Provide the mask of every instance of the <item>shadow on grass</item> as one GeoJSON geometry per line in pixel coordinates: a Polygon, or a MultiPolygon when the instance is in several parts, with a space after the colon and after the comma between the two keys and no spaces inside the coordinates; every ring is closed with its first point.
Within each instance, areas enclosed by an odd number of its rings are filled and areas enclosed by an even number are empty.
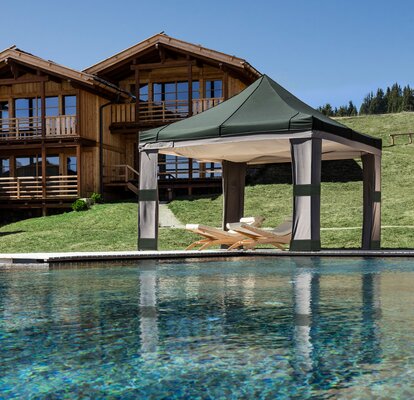
{"type": "Polygon", "coordinates": [[[173,199],[176,200],[180,200],[193,201],[202,199],[215,200],[222,195],[220,194],[222,193],[215,193],[213,194],[204,194],[188,196],[177,196],[173,199]]]}
{"type": "Polygon", "coordinates": [[[26,231],[20,230],[16,231],[2,232],[0,232],[0,237],[5,236],[21,233],[23,233],[26,231]]]}

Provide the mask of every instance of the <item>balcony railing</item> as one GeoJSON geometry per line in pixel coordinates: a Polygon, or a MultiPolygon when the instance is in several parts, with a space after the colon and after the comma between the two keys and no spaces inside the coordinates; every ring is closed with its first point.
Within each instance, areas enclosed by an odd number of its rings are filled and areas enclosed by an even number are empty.
{"type": "Polygon", "coordinates": [[[74,198],[78,197],[78,179],[77,175],[69,175],[65,176],[46,176],[45,198],[44,196],[42,182],[42,177],[0,177],[0,199],[17,200],[44,199],[55,199],[74,198]]]}
{"type": "MultiPolygon", "coordinates": [[[[139,105],[139,122],[143,124],[160,123],[168,123],[187,118],[189,114],[189,102],[186,100],[165,100],[167,101],[151,102],[141,102],[139,105]]],[[[135,122],[135,103],[128,103],[126,104],[116,104],[111,106],[111,123],[131,123],[135,122]]],[[[200,99],[192,99],[192,109],[193,115],[200,113],[221,103],[225,99],[221,98],[204,98],[200,99]]]]}
{"type": "MultiPolygon", "coordinates": [[[[0,119],[0,140],[14,140],[37,139],[42,137],[42,122],[41,117],[10,118],[0,119]]],[[[49,116],[45,118],[45,132],[46,138],[59,137],[76,136],[76,116],[68,115],[64,115],[62,116],[49,116]]]]}

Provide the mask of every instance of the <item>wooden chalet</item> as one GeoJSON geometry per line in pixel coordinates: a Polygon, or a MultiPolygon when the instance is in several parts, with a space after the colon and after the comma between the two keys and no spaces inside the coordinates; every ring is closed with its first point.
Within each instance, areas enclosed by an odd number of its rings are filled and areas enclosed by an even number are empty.
{"type": "MultiPolygon", "coordinates": [[[[123,102],[110,105],[107,110],[110,134],[118,138],[119,147],[124,145],[124,155],[107,152],[104,158],[104,175],[105,191],[123,185],[133,177],[133,171],[137,169],[137,132],[177,121],[206,110],[237,94],[260,76],[259,72],[243,59],[170,37],[162,33],[153,36],[125,50],[86,69],[85,72],[99,77],[133,94],[140,101],[123,102]],[[123,163],[117,166],[114,158],[124,159],[123,163]]],[[[212,163],[200,164],[190,159],[168,156],[160,156],[159,165],[160,192],[162,196],[171,195],[173,191],[184,190],[190,194],[197,188],[221,187],[221,165],[212,163]]]]}
{"type": "MultiPolygon", "coordinates": [[[[118,98],[127,98],[131,97],[117,87],[87,73],[76,71],[30,54],[12,46],[0,53],[0,207],[12,209],[19,208],[51,208],[66,207],[78,197],[85,196],[99,190],[99,110],[101,105],[118,98]]],[[[106,137],[102,144],[111,147],[110,137],[106,137]]]]}
{"type": "MultiPolygon", "coordinates": [[[[108,196],[119,196],[129,191],[137,193],[138,132],[182,119],[210,108],[238,93],[260,76],[259,72],[242,59],[173,38],[163,34],[158,34],[80,72],[38,57],[13,47],[0,52],[0,207],[4,209],[29,208],[42,209],[68,207],[76,198],[89,196],[94,192],[104,193],[108,196]]],[[[193,189],[221,186],[221,168],[219,164],[199,164],[191,160],[168,156],[160,156],[159,171],[160,187],[165,196],[176,190],[184,190],[191,195],[193,189]]]]}

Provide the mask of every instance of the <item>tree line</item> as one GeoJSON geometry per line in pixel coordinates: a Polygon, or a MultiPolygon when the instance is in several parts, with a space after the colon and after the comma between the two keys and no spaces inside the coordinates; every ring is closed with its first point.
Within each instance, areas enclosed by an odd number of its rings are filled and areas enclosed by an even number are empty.
{"type": "Polygon", "coordinates": [[[404,111],[414,111],[414,90],[408,85],[402,88],[397,82],[390,87],[387,87],[385,91],[380,88],[378,88],[375,95],[372,91],[365,96],[358,112],[358,111],[352,101],[349,101],[348,105],[342,106],[338,108],[334,108],[328,103],[322,106],[318,107],[318,111],[328,116],[338,117],[375,114],[396,113],[404,111]]]}

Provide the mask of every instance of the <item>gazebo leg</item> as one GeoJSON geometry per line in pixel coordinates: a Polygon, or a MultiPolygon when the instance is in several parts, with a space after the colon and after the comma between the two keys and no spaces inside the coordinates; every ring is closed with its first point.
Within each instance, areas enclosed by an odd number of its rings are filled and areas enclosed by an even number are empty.
{"type": "Polygon", "coordinates": [[[223,229],[226,229],[226,223],[238,222],[243,217],[244,209],[244,196],[246,172],[247,167],[246,163],[237,163],[223,160],[222,165],[223,195],[223,229]]]}
{"type": "Polygon", "coordinates": [[[362,249],[367,250],[380,249],[381,225],[381,155],[366,154],[361,157],[363,166],[363,219],[362,242],[362,249]]]}
{"type": "Polygon", "coordinates": [[[293,217],[292,238],[290,246],[290,250],[297,251],[316,251],[320,250],[320,193],[321,171],[321,157],[322,143],[320,138],[311,138],[307,139],[290,139],[292,159],[293,197],[293,217]]]}
{"type": "Polygon", "coordinates": [[[158,150],[146,150],[141,152],[140,161],[139,194],[138,192],[139,202],[138,231],[138,250],[157,250],[158,246],[158,178],[157,174],[158,158],[158,150]]]}

